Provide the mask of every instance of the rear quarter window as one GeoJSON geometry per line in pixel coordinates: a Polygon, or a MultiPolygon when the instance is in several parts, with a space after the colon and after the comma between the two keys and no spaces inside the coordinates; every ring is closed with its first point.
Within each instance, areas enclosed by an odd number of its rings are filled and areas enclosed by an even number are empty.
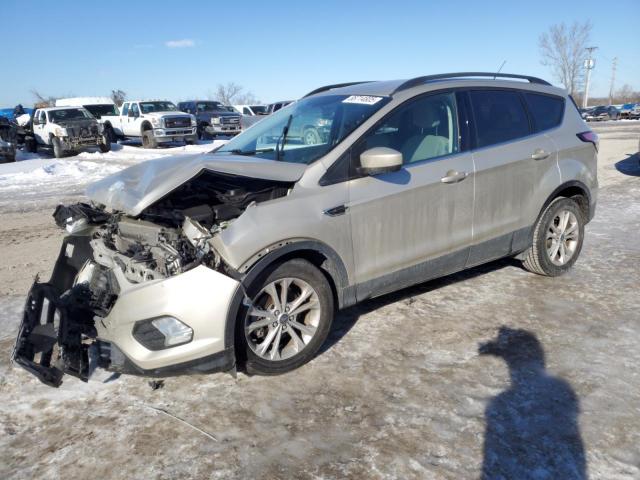
{"type": "Polygon", "coordinates": [[[528,117],[518,92],[509,90],[473,90],[469,92],[472,107],[476,133],[476,142],[478,148],[505,142],[528,136],[531,132],[528,117]]]}
{"type": "Polygon", "coordinates": [[[560,125],[562,121],[565,107],[565,102],[563,98],[549,95],[530,93],[526,92],[524,96],[534,124],[534,131],[538,132],[551,129],[560,125]]]}

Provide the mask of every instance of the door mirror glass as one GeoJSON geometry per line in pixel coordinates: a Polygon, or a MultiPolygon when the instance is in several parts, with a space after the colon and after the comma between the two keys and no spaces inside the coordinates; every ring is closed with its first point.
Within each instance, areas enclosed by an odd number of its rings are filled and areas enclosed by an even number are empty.
{"type": "Polygon", "coordinates": [[[363,152],[360,156],[360,163],[359,172],[365,175],[376,175],[396,171],[402,167],[403,161],[402,153],[393,149],[385,147],[375,147],[363,152]]]}

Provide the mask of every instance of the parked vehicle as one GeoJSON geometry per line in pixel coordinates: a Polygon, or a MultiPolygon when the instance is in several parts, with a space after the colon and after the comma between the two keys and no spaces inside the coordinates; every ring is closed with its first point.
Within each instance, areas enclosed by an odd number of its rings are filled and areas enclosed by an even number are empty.
{"type": "Polygon", "coordinates": [[[13,359],[49,385],[58,386],[65,372],[88,378],[88,350],[92,341],[101,365],[113,371],[163,376],[180,373],[228,370],[240,362],[250,373],[277,374],[299,367],[313,357],[326,340],[336,309],[505,256],[520,258],[527,269],[540,275],[559,276],[571,268],[581,252],[585,224],[594,217],[597,195],[597,136],[585,125],[568,93],[536,77],[489,73],[430,75],[409,80],[352,83],[322,87],[258,123],[214,152],[187,159],[183,156],[140,163],[91,185],[86,193],[93,203],[58,207],[55,221],[68,232],[49,283],[36,282],[29,293],[13,359]],[[288,135],[314,118],[331,124],[319,144],[304,145],[288,135]]]}
{"type": "Polygon", "coordinates": [[[586,115],[586,121],[597,121],[614,120],[618,120],[619,116],[619,111],[613,106],[597,106],[586,115]]]}
{"type": "Polygon", "coordinates": [[[0,116],[0,163],[10,162],[14,162],[15,160],[17,144],[17,124],[12,120],[3,116],[0,116]]]}
{"type": "Polygon", "coordinates": [[[627,119],[631,117],[631,114],[636,106],[636,104],[632,103],[628,103],[622,105],[619,110],[620,118],[623,119],[627,119]]]}
{"type": "Polygon", "coordinates": [[[238,112],[246,116],[250,116],[267,115],[267,106],[261,105],[233,105],[233,108],[238,112]]]}
{"type": "Polygon", "coordinates": [[[206,100],[191,100],[178,103],[178,109],[184,112],[195,115],[197,122],[197,130],[198,138],[202,139],[206,136],[214,137],[218,135],[235,135],[241,132],[241,115],[236,112],[231,113],[228,108],[219,102],[206,100]]]}
{"type": "Polygon", "coordinates": [[[629,112],[628,117],[630,119],[639,119],[640,117],[640,103],[636,104],[635,104],[634,108],[629,112]]]}
{"type": "Polygon", "coordinates": [[[292,103],[294,102],[292,101],[279,101],[281,102],[277,102],[269,104],[266,109],[266,113],[269,115],[292,103]]]}
{"type": "Polygon", "coordinates": [[[101,119],[104,125],[105,136],[112,142],[122,139],[141,139],[144,148],[154,148],[161,144],[176,141],[183,141],[187,144],[194,144],[197,140],[197,131],[196,116],[180,112],[172,102],[154,100],[152,101],[128,101],[123,103],[119,115],[102,115],[101,119]]]}
{"type": "Polygon", "coordinates": [[[81,107],[51,107],[36,109],[31,120],[24,128],[24,136],[25,149],[30,152],[36,152],[39,146],[51,147],[55,156],[59,158],[71,154],[75,154],[88,147],[99,147],[100,151],[107,152],[111,150],[111,144],[103,134],[102,126],[97,121],[87,110],[81,107]]]}

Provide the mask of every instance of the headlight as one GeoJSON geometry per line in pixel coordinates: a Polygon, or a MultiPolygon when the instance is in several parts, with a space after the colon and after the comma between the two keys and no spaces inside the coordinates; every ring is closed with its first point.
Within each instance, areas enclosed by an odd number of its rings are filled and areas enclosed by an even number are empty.
{"type": "Polygon", "coordinates": [[[68,133],[66,128],[56,127],[55,132],[56,136],[60,137],[64,137],[68,136],[68,133]]]}
{"type": "Polygon", "coordinates": [[[191,126],[197,126],[197,120],[195,116],[193,115],[191,115],[191,126]]]}
{"type": "Polygon", "coordinates": [[[212,117],[211,121],[212,123],[213,124],[218,125],[222,122],[221,121],[219,117],[212,117]]]}
{"type": "Polygon", "coordinates": [[[161,125],[161,120],[157,118],[153,117],[151,119],[151,123],[153,127],[160,127],[161,125]]]}

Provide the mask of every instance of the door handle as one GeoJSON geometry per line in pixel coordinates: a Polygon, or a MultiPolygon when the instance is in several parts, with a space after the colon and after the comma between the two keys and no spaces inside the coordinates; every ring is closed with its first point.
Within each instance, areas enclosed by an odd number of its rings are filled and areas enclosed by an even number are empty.
{"type": "Polygon", "coordinates": [[[451,183],[455,183],[459,182],[463,180],[468,176],[468,172],[460,172],[453,170],[449,170],[444,177],[441,178],[441,182],[444,183],[450,184],[451,183]]]}
{"type": "Polygon", "coordinates": [[[542,149],[538,148],[534,152],[531,156],[532,159],[537,160],[542,160],[547,158],[550,156],[550,152],[548,152],[542,149]]]}

